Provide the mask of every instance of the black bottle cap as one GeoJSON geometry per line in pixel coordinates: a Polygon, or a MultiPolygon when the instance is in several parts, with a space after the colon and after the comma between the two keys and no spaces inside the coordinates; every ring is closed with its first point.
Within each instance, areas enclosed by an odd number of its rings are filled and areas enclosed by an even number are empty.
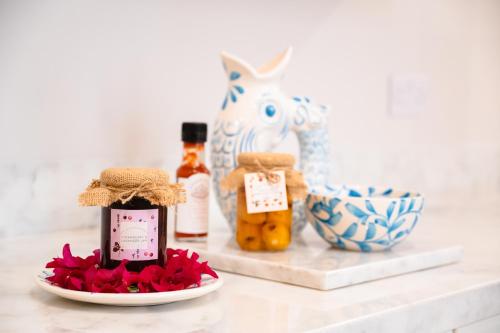
{"type": "Polygon", "coordinates": [[[206,142],[207,140],[207,123],[185,122],[182,125],[182,141],[191,143],[206,142]]]}

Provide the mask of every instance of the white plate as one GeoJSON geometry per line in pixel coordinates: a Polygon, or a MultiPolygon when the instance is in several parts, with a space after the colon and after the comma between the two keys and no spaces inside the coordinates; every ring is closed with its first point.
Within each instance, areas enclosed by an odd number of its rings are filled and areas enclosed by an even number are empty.
{"type": "Polygon", "coordinates": [[[35,280],[40,287],[50,293],[69,299],[77,301],[118,306],[136,306],[155,305],[169,303],[196,298],[204,295],[216,290],[222,286],[223,282],[221,277],[216,279],[204,274],[202,279],[201,286],[177,291],[164,292],[142,293],[119,294],[109,293],[94,293],[82,291],[78,291],[70,290],[55,286],[44,278],[52,274],[47,271],[43,271],[36,275],[35,280]]]}

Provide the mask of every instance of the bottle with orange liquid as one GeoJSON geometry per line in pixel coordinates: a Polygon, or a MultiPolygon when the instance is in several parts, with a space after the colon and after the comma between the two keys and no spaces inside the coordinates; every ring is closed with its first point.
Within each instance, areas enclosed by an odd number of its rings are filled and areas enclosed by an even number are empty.
{"type": "Polygon", "coordinates": [[[208,216],[209,194],[209,187],[210,173],[204,162],[204,147],[207,137],[207,123],[182,123],[182,140],[184,143],[182,163],[177,170],[177,182],[183,184],[186,191],[186,203],[183,205],[178,205],[176,209],[175,220],[175,239],[179,241],[187,241],[198,242],[206,240],[208,233],[208,216]]]}

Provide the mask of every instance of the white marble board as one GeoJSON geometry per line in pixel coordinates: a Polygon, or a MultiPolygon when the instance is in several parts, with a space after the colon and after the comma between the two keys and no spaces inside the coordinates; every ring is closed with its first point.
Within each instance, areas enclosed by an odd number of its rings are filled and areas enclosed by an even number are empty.
{"type": "Polygon", "coordinates": [[[169,243],[169,247],[177,246],[183,248],[189,247],[199,253],[203,260],[208,260],[212,267],[219,270],[322,290],[329,290],[369,281],[454,263],[460,261],[463,256],[463,247],[456,245],[437,245],[431,242],[423,242],[421,237],[418,241],[413,241],[411,236],[407,239],[390,250],[385,252],[363,253],[338,250],[332,248],[310,230],[306,230],[305,234],[294,241],[287,251],[281,252],[248,252],[240,250],[233,238],[224,233],[210,235],[206,243],[169,243]]]}

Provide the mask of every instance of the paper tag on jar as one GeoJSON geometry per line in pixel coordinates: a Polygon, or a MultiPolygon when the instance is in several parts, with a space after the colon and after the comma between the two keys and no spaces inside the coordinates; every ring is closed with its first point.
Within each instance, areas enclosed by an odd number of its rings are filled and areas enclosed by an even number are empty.
{"type": "Polygon", "coordinates": [[[278,211],[288,209],[285,175],[284,171],[274,171],[272,181],[268,180],[264,173],[248,173],[244,175],[247,210],[248,213],[256,213],[278,211]]]}

